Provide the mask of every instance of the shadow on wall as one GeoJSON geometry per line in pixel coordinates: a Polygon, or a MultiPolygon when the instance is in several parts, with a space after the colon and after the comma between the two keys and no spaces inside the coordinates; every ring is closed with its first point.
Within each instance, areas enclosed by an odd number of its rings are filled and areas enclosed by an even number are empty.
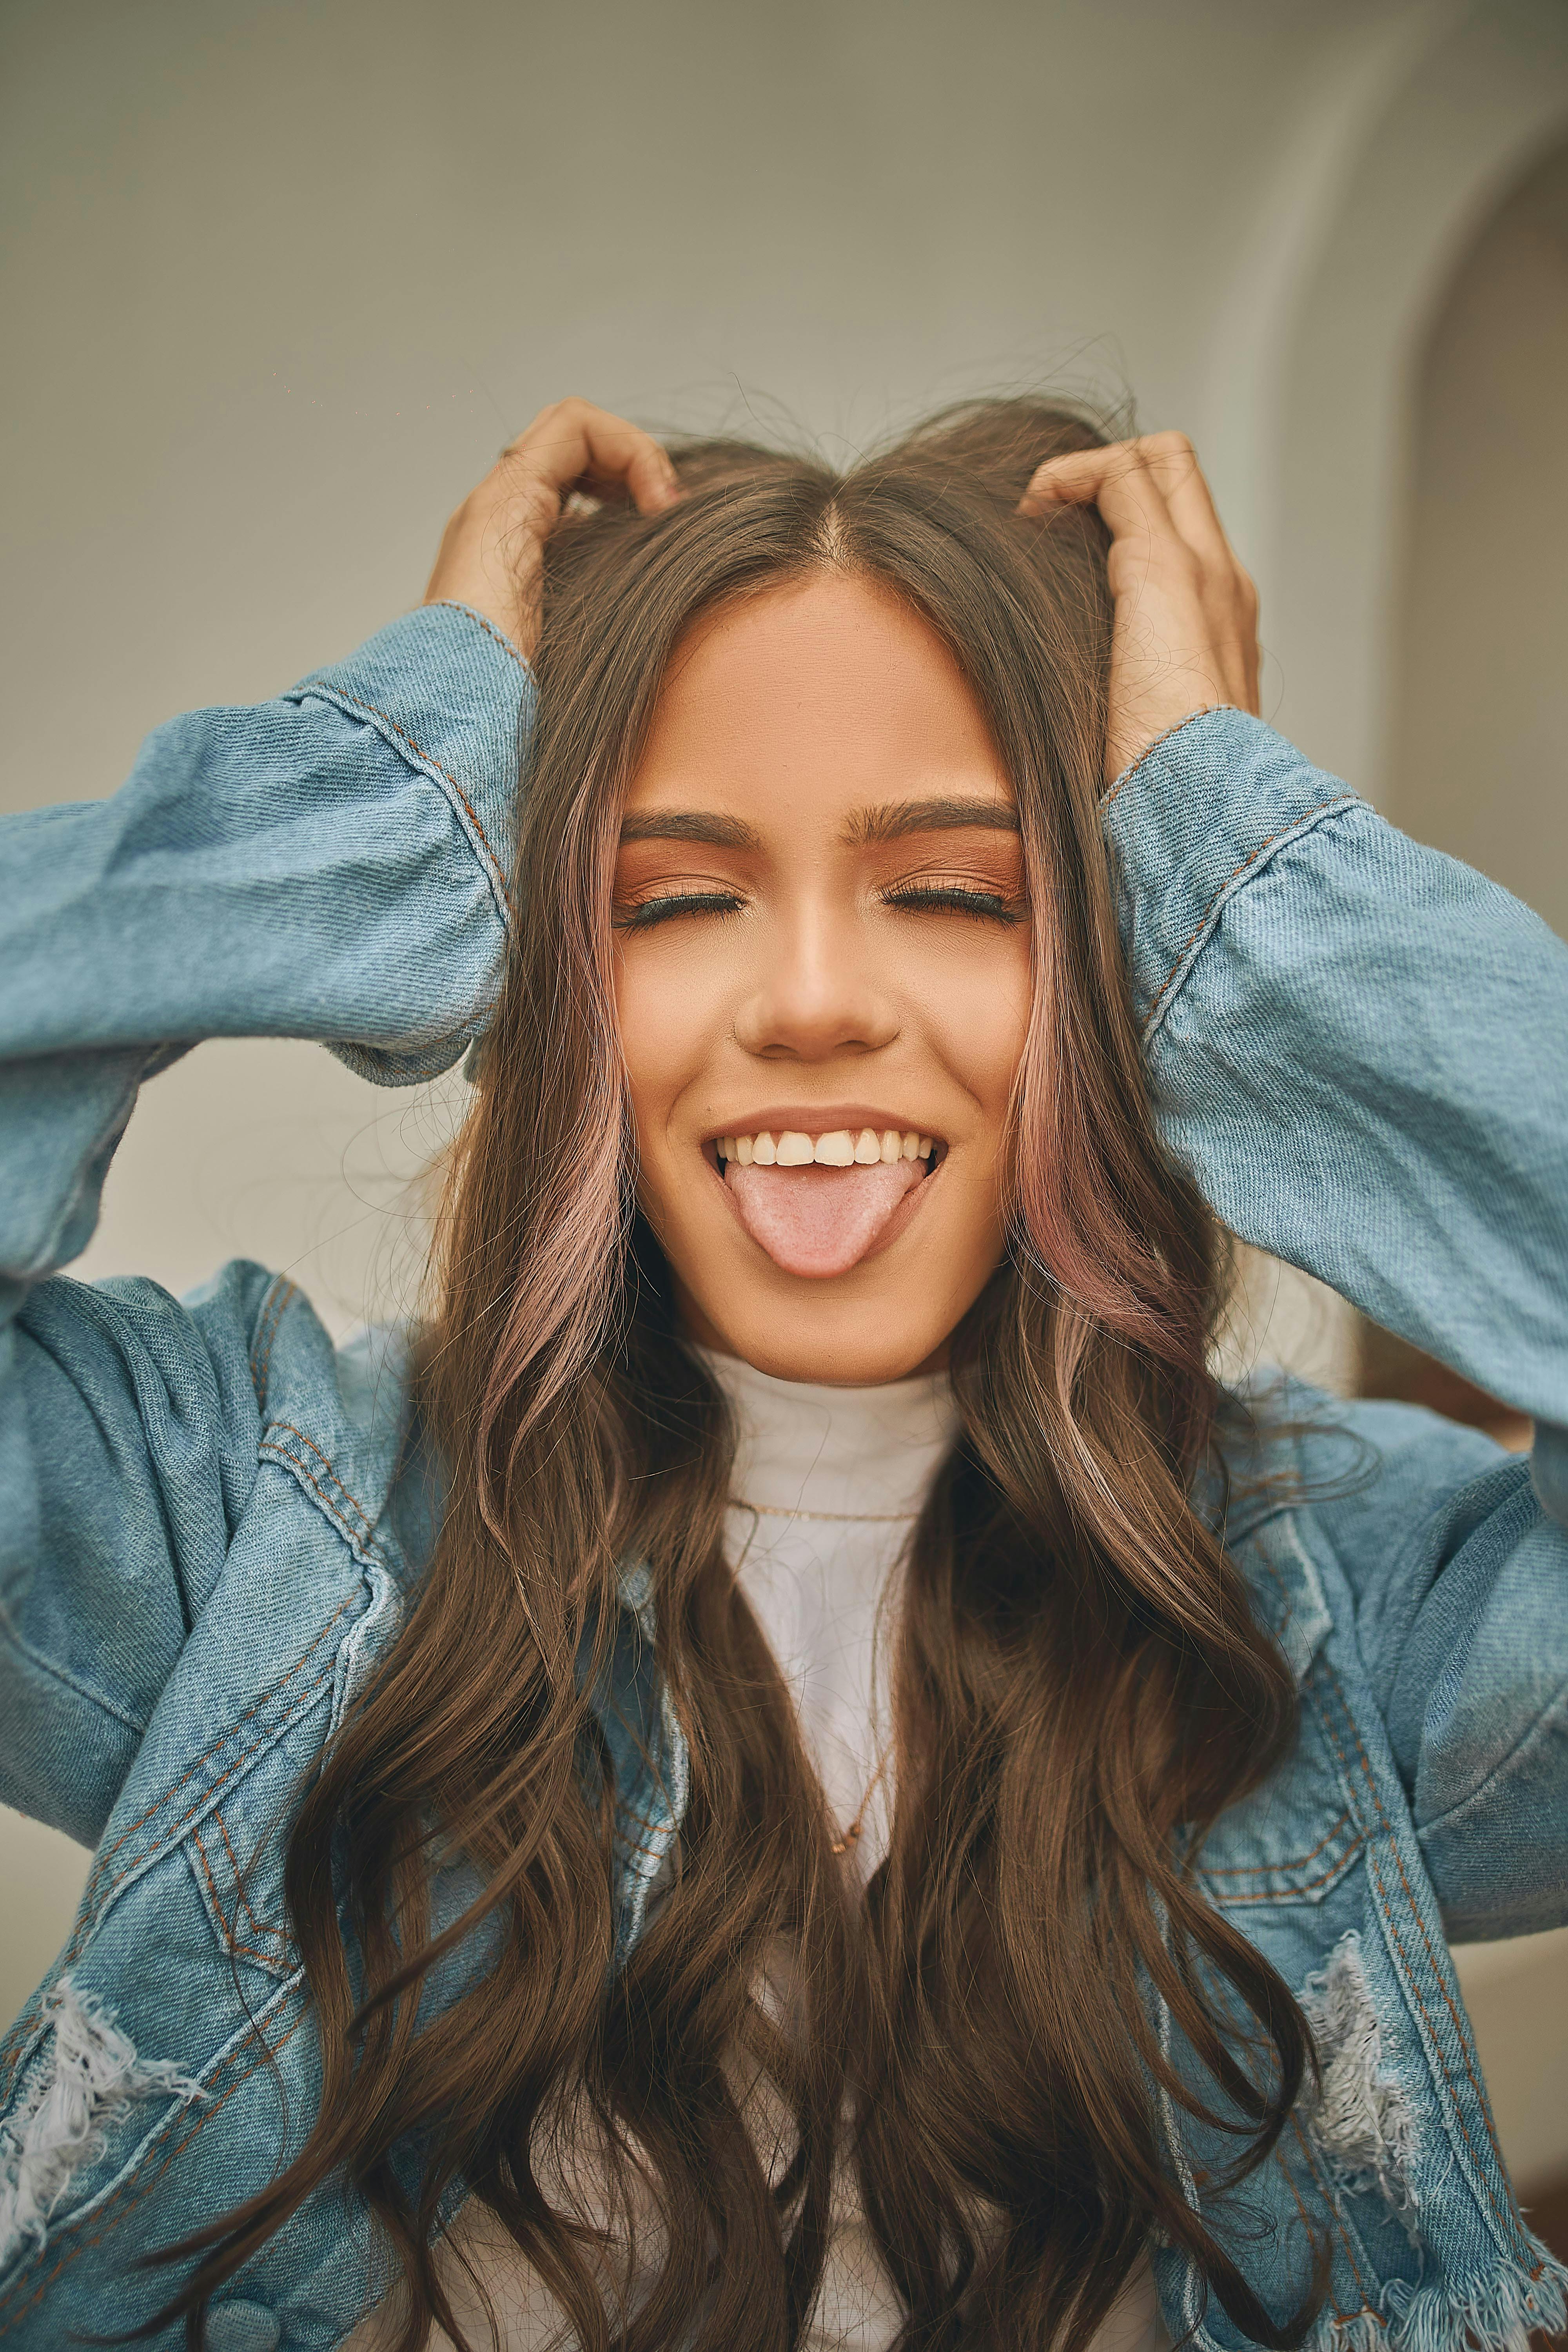
{"type": "Polygon", "coordinates": [[[1405,831],[1485,871],[1531,905],[1561,936],[1568,936],[1568,144],[1538,163],[1493,216],[1461,263],[1428,334],[1413,422],[1385,810],[1405,831]]]}

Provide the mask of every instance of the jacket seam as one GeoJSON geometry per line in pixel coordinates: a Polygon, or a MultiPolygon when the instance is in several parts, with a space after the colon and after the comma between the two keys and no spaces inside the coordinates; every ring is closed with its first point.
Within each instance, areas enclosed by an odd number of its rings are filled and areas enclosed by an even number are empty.
{"type": "MultiPolygon", "coordinates": [[[[215,1808],[211,1817],[222,1839],[234,1877],[236,1894],[258,1933],[280,1932],[260,1919],[256,1913],[246,1890],[243,1874],[237,1861],[220,1808],[215,1808]]],[[[200,1828],[192,1834],[199,1841],[200,1828]]]]}
{"type": "Polygon", "coordinates": [[[455,599],[435,599],[430,609],[447,609],[460,614],[484,632],[512,661],[529,681],[532,683],[532,673],[526,659],[516,646],[476,608],[455,599]]]}
{"type": "Polygon", "coordinates": [[[1328,1885],[1343,1874],[1364,1845],[1365,1840],[1359,1832],[1329,1867],[1314,1879],[1284,1889],[1265,1889],[1216,1895],[1215,1900],[1233,1907],[1242,1905],[1282,1902],[1296,1895],[1307,1894],[1328,1885]]]}
{"type": "Polygon", "coordinates": [[[265,1412],[268,1374],[273,1347],[285,1313],[291,1301],[300,1295],[296,1286],[286,1276],[276,1276],[263,1303],[249,1356],[250,1373],[259,1412],[265,1412]]]}
{"type": "Polygon", "coordinates": [[[1239,709],[1239,706],[1219,703],[1209,703],[1199,706],[1153,739],[1121,773],[1104,795],[1100,803],[1102,811],[1110,807],[1125,787],[1131,782],[1156,752],[1195,721],[1226,709],[1239,709]]]}
{"type": "MultiPolygon", "coordinates": [[[[158,1813],[213,1751],[210,1748],[151,1809],[135,1822],[93,1866],[71,1936],[57,1966],[61,1974],[69,1969],[96,1930],[101,1912],[130,1876],[147,1859],[152,1848],[132,1857],[106,1886],[99,1884],[100,1874],[121,1845],[158,1813]]],[[[226,1765],[221,1777],[174,1822],[163,1825],[158,1833],[173,1843],[205,1806],[216,1801],[225,1789],[278,1732],[271,1727],[226,1765]]],[[[0,2068],[9,2069],[41,2022],[41,2013],[30,2000],[0,2043],[0,2068]]],[[[331,1677],[336,1661],[321,1668],[292,1704],[297,1712],[305,1711],[331,1677]]],[[[240,1723],[277,1695],[309,1656],[309,1651],[258,1700],[240,1723]]],[[[352,1603],[353,1595],[343,1601],[310,1645],[313,1648],[352,1603]]],[[[232,1738],[240,1726],[237,1723],[224,1738],[232,1738]]]]}
{"type": "Polygon", "coordinates": [[[1455,1825],[1462,1816],[1492,1794],[1498,1781],[1515,1768],[1522,1754],[1554,1720],[1568,1712],[1568,1680],[1564,1681],[1531,1719],[1509,1750],[1489,1770],[1478,1786],[1443,1812],[1416,1826],[1418,1840],[1455,1825]]]}
{"type": "MultiPolygon", "coordinates": [[[[243,1767],[277,1735],[270,1727],[226,1767],[222,1779],[200,1796],[177,1821],[165,1825],[160,1833],[173,1840],[209,1804],[213,1802],[226,1785],[234,1779],[243,1767]]],[[[331,1678],[334,1668],[331,1664],[320,1670],[313,1681],[307,1685],[298,1704],[304,1707],[331,1678]]],[[[128,1863],[102,1895],[106,1902],[145,1857],[140,1856],[128,1863]]]]}
{"type": "MultiPolygon", "coordinates": [[[[241,1717],[189,1764],[183,1773],[95,1859],[60,1966],[71,1967],[94,1931],[101,1911],[146,1856],[140,1853],[123,1866],[106,1885],[103,1881],[108,1866],[125,1843],[159,1814],[195,1774],[266,1706],[272,1703],[306,1664],[312,1653],[353,1603],[353,1592],[343,1600],[292,1664],[264,1690],[241,1717]]],[[[211,1788],[163,1833],[173,1839],[207,1801],[215,1801],[268,1739],[267,1732],[229,1761],[211,1788]]],[[[0,2046],[0,2067],[9,2071],[41,2021],[30,2002],[11,2026],[0,2046]]],[[[296,1704],[306,1706],[332,1672],[331,1666],[320,1672],[296,1704]]],[[[321,1496],[335,1526],[344,1532],[326,1496],[321,1496]]],[[[303,1465],[284,1455],[292,1469],[308,1477],[303,1465]]]]}
{"type": "Polygon", "coordinates": [[[62,1234],[68,1230],[89,1186],[106,1145],[125,1130],[152,1064],[165,1048],[161,1045],[146,1049],[116,1098],[115,1107],[94,1131],[92,1141],[81,1156],[74,1182],[29,1262],[11,1270],[29,1284],[46,1279],[57,1267],[57,1254],[62,1234]]]}
{"type": "MultiPolygon", "coordinates": [[[[132,1836],[160,1812],[201,1767],[287,1686],[351,1604],[354,1596],[349,1594],[317,1633],[300,1657],[252,1703],[241,1717],[189,1764],[179,1779],[126,1829],[102,1856],[93,1874],[98,1876],[132,1836]]],[[[203,1803],[232,1777],[238,1765],[265,1742],[265,1735],[225,1769],[219,1782],[204,1795],[203,1803]]],[[[111,1893],[136,1864],[131,1863],[117,1876],[107,1892],[111,1893]]]]}
{"type": "Polygon", "coordinates": [[[117,1708],[112,1703],[81,1682],[68,1669],[37,1651],[17,1631],[6,1608],[0,1603],[0,1628],[10,1646],[33,1667],[52,1679],[140,1739],[145,1734],[147,1726],[117,1708]]]}
{"type": "MultiPolygon", "coordinates": [[[[1343,2309],[1331,2293],[1330,2297],[1337,2322],[1343,2325],[1373,2309],[1347,2225],[1328,2183],[1320,2174],[1310,2144],[1294,2110],[1290,2117],[1292,2132],[1300,2147],[1312,2185],[1338,2225],[1335,2232],[1344,2248],[1355,2289],[1362,2298],[1361,2310],[1352,2313],[1343,2309]]],[[[1310,2222],[1298,2189],[1279,2149],[1277,2153],[1310,2240],[1310,2222]]]]}
{"type": "Polygon", "coordinates": [[[368,1551],[374,1551],[374,1521],[338,1477],[321,1447],[292,1423],[274,1421],[263,1433],[260,1449],[286,1464],[306,1479],[334,1519],[342,1523],[342,1505],[336,1504],[307,1465],[297,1460],[288,1447],[275,1442],[270,1433],[279,1429],[296,1438],[314,1454],[322,1466],[322,1475],[362,1523],[361,1529],[347,1529],[350,1536],[368,1551]]]}
{"type": "Polygon", "coordinates": [[[1210,1878],[1235,1875],[1263,1875],[1304,1867],[1318,1856],[1352,1817],[1348,1806],[1309,1853],[1291,1861],[1247,1865],[1235,1865],[1204,1869],[1203,1875],[1210,1878]]]}
{"type": "MultiPolygon", "coordinates": [[[[192,1833],[190,1842],[197,1854],[224,1943],[231,1953],[253,1959],[272,1969],[279,1965],[279,1957],[240,1941],[238,1933],[237,1914],[232,1921],[226,1913],[219,1897],[211,1865],[198,1826],[192,1833]]],[[[243,1891],[237,1885],[237,1891],[244,1901],[243,1891]]]]}
{"type": "Polygon", "coordinates": [[[493,877],[499,880],[503,916],[510,920],[510,902],[503,867],[468,797],[454,773],[420,746],[415,738],[384,710],[340,685],[319,678],[309,682],[303,690],[348,702],[391,730],[426,767],[439,774],[451,789],[493,868],[493,877]]]}
{"type": "Polygon", "coordinates": [[[1216,888],[1205,905],[1194,928],[1175,955],[1163,984],[1144,1017],[1143,1033],[1146,1040],[1152,1034],[1190,950],[1198,943],[1219,906],[1238,881],[1266,852],[1288,837],[1306,828],[1310,820],[1320,819],[1336,807],[1359,805],[1357,795],[1348,791],[1331,796],[1297,814],[1254,848],[1216,888]]]}

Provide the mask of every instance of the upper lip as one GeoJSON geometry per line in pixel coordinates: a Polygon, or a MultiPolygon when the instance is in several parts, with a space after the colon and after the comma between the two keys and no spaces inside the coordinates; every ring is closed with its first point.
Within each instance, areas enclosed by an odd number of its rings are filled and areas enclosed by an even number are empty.
{"type": "Polygon", "coordinates": [[[765,1107],[739,1113],[709,1129],[705,1140],[716,1141],[722,1137],[792,1131],[816,1136],[844,1130],[916,1132],[944,1140],[940,1129],[928,1121],[887,1108],[859,1104],[830,1104],[813,1106],[793,1105],[765,1107]]]}

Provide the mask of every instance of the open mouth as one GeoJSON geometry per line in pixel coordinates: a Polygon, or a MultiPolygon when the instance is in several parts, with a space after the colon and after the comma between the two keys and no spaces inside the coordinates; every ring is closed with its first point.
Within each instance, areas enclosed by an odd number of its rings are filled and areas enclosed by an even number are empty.
{"type": "Polygon", "coordinates": [[[821,1129],[764,1129],[711,1138],[717,1168],[745,1230],[784,1272],[821,1279],[847,1273],[891,1240],[915,1205],[915,1197],[946,1153],[942,1139],[912,1129],[861,1126],[821,1129]]]}

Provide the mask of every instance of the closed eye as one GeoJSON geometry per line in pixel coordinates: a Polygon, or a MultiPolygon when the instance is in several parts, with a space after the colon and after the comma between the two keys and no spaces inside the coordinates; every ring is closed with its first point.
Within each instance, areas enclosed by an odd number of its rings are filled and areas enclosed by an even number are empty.
{"type": "Polygon", "coordinates": [[[734,892],[692,890],[661,894],[616,909],[613,927],[623,931],[645,931],[679,916],[701,914],[727,915],[738,912],[744,901],[734,892]]]}
{"type": "Polygon", "coordinates": [[[911,912],[952,911],[1010,925],[1021,920],[1026,909],[1022,901],[995,892],[953,883],[903,884],[882,893],[886,904],[911,912]]]}

